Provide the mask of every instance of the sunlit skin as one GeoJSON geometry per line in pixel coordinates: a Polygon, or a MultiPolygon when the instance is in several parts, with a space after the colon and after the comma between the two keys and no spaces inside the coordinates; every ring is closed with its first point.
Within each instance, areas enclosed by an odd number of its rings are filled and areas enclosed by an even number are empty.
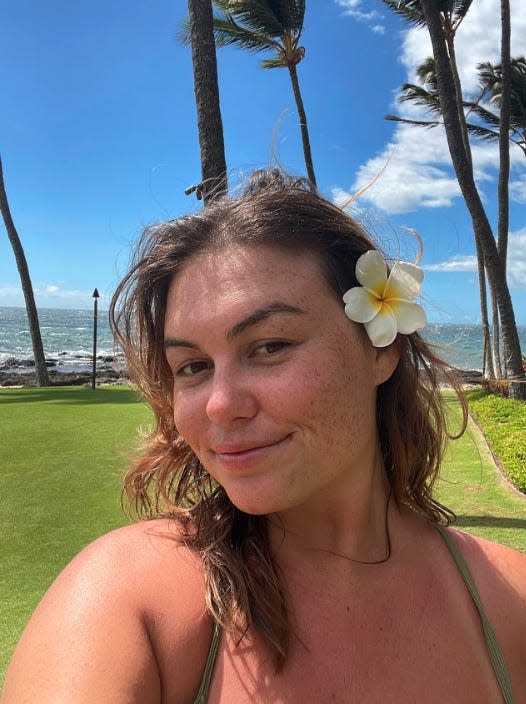
{"type": "MultiPolygon", "coordinates": [[[[226,630],[222,633],[207,704],[349,704],[424,702],[428,704],[493,704],[502,701],[484,641],[480,619],[460,574],[434,527],[408,508],[391,501],[388,515],[393,554],[383,564],[361,564],[353,560],[378,561],[386,556],[385,511],[389,494],[377,438],[375,403],[378,386],[390,377],[398,361],[398,345],[374,349],[361,325],[346,319],[341,299],[327,286],[316,259],[272,249],[233,247],[192,258],[171,283],[165,321],[166,354],[174,377],[174,419],[180,432],[240,510],[268,516],[272,552],[286,596],[291,637],[284,670],[277,674],[262,635],[251,623],[242,639],[226,630]]],[[[167,517],[128,525],[104,536],[85,548],[56,579],[27,625],[11,663],[0,704],[195,704],[212,636],[212,621],[206,607],[206,581],[201,557],[188,548],[177,522],[167,517]]],[[[497,633],[511,677],[516,704],[522,704],[526,690],[526,561],[523,555],[471,535],[450,530],[472,571],[488,616],[497,633]]]]}
{"type": "Polygon", "coordinates": [[[175,425],[213,477],[224,487],[233,503],[242,510],[254,514],[279,514],[289,527],[305,535],[308,531],[319,546],[327,536],[342,549],[351,549],[358,538],[363,551],[363,531],[370,535],[372,524],[380,527],[379,537],[373,528],[373,542],[380,537],[379,554],[385,549],[383,517],[386,493],[382,461],[378,447],[375,417],[376,388],[391,375],[399,357],[395,347],[377,351],[368,340],[362,327],[345,317],[343,305],[322,276],[316,258],[271,249],[233,247],[223,251],[206,253],[191,260],[170,286],[165,319],[166,355],[174,376],[173,400],[175,425]]]}

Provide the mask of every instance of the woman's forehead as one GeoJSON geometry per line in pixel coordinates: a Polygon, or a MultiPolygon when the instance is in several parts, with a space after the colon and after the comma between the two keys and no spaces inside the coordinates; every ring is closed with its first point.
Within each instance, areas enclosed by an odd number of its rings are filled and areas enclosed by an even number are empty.
{"type": "Polygon", "coordinates": [[[317,256],[309,252],[297,252],[269,246],[251,246],[232,244],[227,247],[206,251],[192,258],[173,279],[170,288],[177,294],[181,294],[186,289],[205,292],[212,290],[217,292],[225,287],[240,286],[258,290],[273,286],[309,281],[314,285],[323,277],[321,264],[317,256]]]}
{"type": "Polygon", "coordinates": [[[321,265],[316,256],[309,253],[296,253],[272,247],[234,245],[217,251],[206,252],[191,259],[172,281],[169,289],[166,312],[166,327],[181,326],[227,316],[235,317],[249,315],[255,310],[276,304],[288,305],[303,309],[311,309],[319,306],[320,298],[335,298],[323,275],[321,265]]]}

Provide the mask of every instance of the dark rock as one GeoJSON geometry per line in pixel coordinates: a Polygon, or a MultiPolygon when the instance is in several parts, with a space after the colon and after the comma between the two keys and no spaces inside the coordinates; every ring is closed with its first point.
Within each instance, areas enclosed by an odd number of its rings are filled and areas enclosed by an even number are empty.
{"type": "MultiPolygon", "coordinates": [[[[50,369],[49,375],[51,386],[64,386],[74,385],[91,384],[92,376],[92,372],[60,372],[55,369],[50,369]]],[[[37,386],[36,379],[36,374],[33,372],[8,372],[0,371],[0,387],[15,386],[33,387],[37,386]]],[[[117,372],[111,369],[106,369],[96,374],[96,384],[113,384],[130,383],[126,374],[117,372]]]]}
{"type": "Polygon", "coordinates": [[[4,362],[0,365],[0,369],[7,369],[18,365],[19,360],[17,358],[13,357],[9,357],[4,360],[4,362]]]}

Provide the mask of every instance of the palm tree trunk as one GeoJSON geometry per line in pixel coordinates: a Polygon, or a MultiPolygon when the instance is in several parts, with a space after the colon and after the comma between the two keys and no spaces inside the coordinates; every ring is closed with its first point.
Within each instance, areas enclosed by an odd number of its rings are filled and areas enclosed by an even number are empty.
{"type": "MultiPolygon", "coordinates": [[[[511,116],[510,98],[511,94],[511,29],[510,6],[509,0],[501,0],[501,96],[499,138],[499,171],[498,194],[498,226],[497,249],[505,277],[507,273],[507,258],[509,223],[509,184],[510,170],[509,135],[511,116]]],[[[498,308],[494,300],[493,307],[493,353],[496,368],[501,371],[499,336],[500,327],[499,322],[498,308]]]]}
{"type": "Polygon", "coordinates": [[[456,57],[454,42],[454,37],[451,35],[446,35],[446,39],[449,57],[453,78],[457,103],[457,108],[459,112],[459,120],[462,131],[462,139],[467,159],[470,166],[472,167],[472,156],[467,127],[464,113],[462,92],[456,57]]]}
{"type": "Polygon", "coordinates": [[[496,376],[501,380],[503,377],[503,373],[500,349],[500,324],[498,310],[498,303],[494,294],[492,292],[492,316],[493,338],[492,354],[494,371],[496,376]]]}
{"type": "Polygon", "coordinates": [[[510,7],[509,0],[501,0],[501,23],[502,27],[501,48],[501,95],[500,116],[499,149],[498,220],[498,250],[503,270],[506,275],[509,220],[509,188],[510,166],[509,144],[511,83],[511,59],[510,52],[511,30],[510,7]]]}
{"type": "Polygon", "coordinates": [[[479,290],[481,313],[481,318],[483,338],[483,378],[495,379],[495,373],[492,356],[491,333],[489,323],[487,300],[486,273],[485,270],[483,256],[480,246],[476,245],[478,270],[479,290]]]}
{"type": "Polygon", "coordinates": [[[33,290],[26,258],[20,239],[11,215],[3,175],[2,161],[0,156],[0,208],[10,242],[14,253],[24,295],[35,364],[37,384],[42,387],[50,385],[41,336],[37,310],[34,298],[33,290]]]}
{"type": "MultiPolygon", "coordinates": [[[[491,379],[495,378],[495,368],[493,362],[493,356],[492,340],[489,322],[487,299],[486,272],[482,247],[476,245],[481,315],[481,322],[483,334],[483,375],[491,379]]],[[[464,113],[461,83],[457,65],[453,31],[450,26],[445,32],[445,36],[455,91],[459,122],[461,129],[465,158],[470,169],[472,169],[472,155],[464,113]]],[[[494,334],[498,342],[498,332],[494,334]]]]}
{"type": "Polygon", "coordinates": [[[510,383],[510,395],[526,398],[526,376],[523,369],[520,346],[511,298],[490,225],[474,180],[473,170],[466,158],[463,144],[462,133],[456,101],[456,94],[447,49],[444,40],[438,7],[434,0],[421,0],[421,5],[425,15],[427,27],[430,35],[437,73],[437,79],[440,102],[443,114],[449,150],[458,181],[472,220],[475,237],[479,243],[482,250],[490,287],[497,299],[500,316],[507,378],[520,383],[510,383]]]}
{"type": "Polygon", "coordinates": [[[307,120],[298,80],[296,64],[290,63],[288,67],[293,89],[300,125],[303,148],[305,162],[308,178],[315,190],[317,184],[312,160],[309,133],[308,131],[307,120]]]}
{"type": "Polygon", "coordinates": [[[226,193],[227,187],[226,164],[222,121],[220,107],[217,68],[216,50],[214,38],[212,0],[188,0],[189,17],[195,92],[201,161],[202,181],[200,189],[206,206],[216,198],[220,198],[226,193]]]}

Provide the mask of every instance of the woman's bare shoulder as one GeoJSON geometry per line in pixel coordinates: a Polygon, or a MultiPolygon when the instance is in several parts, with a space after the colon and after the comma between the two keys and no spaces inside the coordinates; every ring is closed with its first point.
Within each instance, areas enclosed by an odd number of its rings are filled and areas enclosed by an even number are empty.
{"type": "Polygon", "coordinates": [[[454,529],[449,530],[464,557],[473,576],[484,610],[498,637],[516,691],[526,691],[526,644],[523,636],[526,631],[526,555],[509,547],[454,529]]]}
{"type": "Polygon", "coordinates": [[[493,582],[501,581],[503,586],[514,591],[518,599],[526,600],[526,554],[499,543],[453,528],[448,528],[449,532],[453,535],[457,544],[473,571],[475,578],[480,577],[484,583],[487,579],[493,582]]]}
{"type": "Polygon", "coordinates": [[[95,569],[110,575],[118,569],[121,575],[123,570],[130,578],[144,569],[148,570],[148,574],[141,574],[141,580],[153,575],[151,571],[164,574],[166,569],[187,578],[202,580],[202,565],[197,555],[186,545],[180,528],[176,521],[166,518],[160,518],[146,521],[142,521],[116,529],[98,538],[83,549],[66,568],[63,575],[67,575],[69,571],[88,569],[95,569]]]}
{"type": "Polygon", "coordinates": [[[44,596],[24,631],[8,672],[2,704],[20,701],[61,704],[65,702],[131,702],[158,703],[164,688],[166,648],[172,664],[170,675],[172,685],[177,687],[177,701],[191,701],[200,676],[211,629],[205,610],[203,573],[199,559],[184,543],[174,522],[161,519],[136,524],[112,531],[87,546],[69,563],[44,596]]]}

